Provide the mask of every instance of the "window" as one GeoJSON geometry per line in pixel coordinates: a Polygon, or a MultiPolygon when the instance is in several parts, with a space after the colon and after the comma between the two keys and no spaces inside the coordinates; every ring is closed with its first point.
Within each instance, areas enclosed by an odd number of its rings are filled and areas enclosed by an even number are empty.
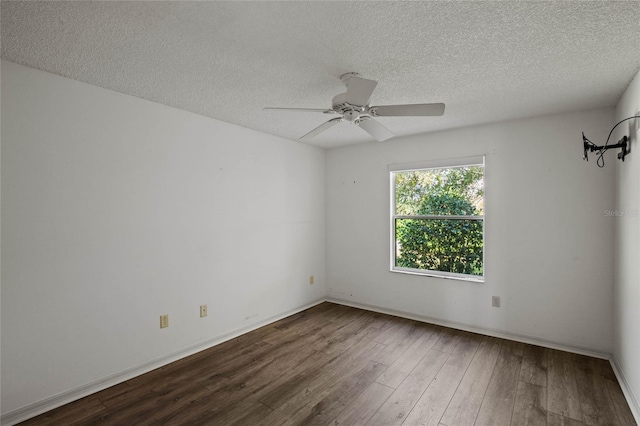
{"type": "Polygon", "coordinates": [[[484,249],[484,157],[469,158],[390,166],[391,184],[391,271],[483,282],[484,249]]]}

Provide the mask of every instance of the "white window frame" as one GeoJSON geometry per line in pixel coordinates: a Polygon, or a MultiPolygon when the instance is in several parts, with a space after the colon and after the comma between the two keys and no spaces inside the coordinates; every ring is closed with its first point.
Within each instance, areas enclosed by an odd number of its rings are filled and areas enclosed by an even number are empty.
{"type": "MultiPolygon", "coordinates": [[[[483,275],[481,276],[467,274],[453,273],[444,271],[424,270],[412,268],[396,267],[396,219],[410,218],[425,219],[442,219],[444,216],[410,216],[396,215],[396,202],[395,179],[396,173],[406,172],[430,169],[451,168],[470,166],[480,166],[484,168],[486,177],[485,156],[483,155],[478,156],[450,159],[433,160],[429,161],[397,164],[390,164],[388,168],[390,181],[390,246],[390,271],[399,273],[417,275],[482,283],[484,282],[485,265],[485,215],[479,216],[457,216],[453,215],[445,217],[453,219],[463,219],[482,220],[483,228],[483,275]]],[[[486,198],[486,186],[484,192],[484,198],[486,198]]]]}

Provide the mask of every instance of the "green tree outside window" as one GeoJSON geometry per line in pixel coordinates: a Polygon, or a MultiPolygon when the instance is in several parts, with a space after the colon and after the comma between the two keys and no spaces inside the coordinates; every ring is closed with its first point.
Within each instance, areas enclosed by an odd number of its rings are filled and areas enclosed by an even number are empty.
{"type": "Polygon", "coordinates": [[[394,218],[396,243],[395,263],[396,267],[479,276],[483,276],[483,258],[484,170],[483,166],[457,167],[417,170],[402,172],[395,172],[395,214],[394,218]]]}

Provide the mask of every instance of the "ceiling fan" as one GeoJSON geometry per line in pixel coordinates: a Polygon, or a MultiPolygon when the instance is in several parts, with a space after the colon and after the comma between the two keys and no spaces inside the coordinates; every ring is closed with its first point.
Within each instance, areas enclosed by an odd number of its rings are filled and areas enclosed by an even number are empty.
{"type": "Polygon", "coordinates": [[[282,108],[268,107],[263,110],[275,110],[301,112],[319,112],[327,114],[337,114],[341,116],[329,120],[299,138],[304,139],[313,137],[341,122],[346,121],[353,122],[379,141],[384,141],[395,135],[372,117],[403,116],[440,116],[444,114],[445,105],[441,103],[373,106],[368,105],[371,95],[377,85],[376,81],[362,78],[359,73],[351,72],[342,75],[340,78],[347,88],[346,93],[339,94],[333,98],[331,109],[296,108],[282,108]]]}

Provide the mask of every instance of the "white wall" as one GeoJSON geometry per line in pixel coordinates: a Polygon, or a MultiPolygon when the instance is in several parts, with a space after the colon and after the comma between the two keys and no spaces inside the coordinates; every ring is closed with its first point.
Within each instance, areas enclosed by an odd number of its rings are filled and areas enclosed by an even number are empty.
{"type": "MultiPolygon", "coordinates": [[[[635,411],[636,416],[640,418],[640,217],[636,216],[640,209],[640,146],[638,126],[640,119],[628,121],[619,125],[612,137],[614,144],[624,135],[631,136],[631,154],[626,158],[624,163],[617,161],[617,200],[614,208],[626,214],[615,218],[616,228],[616,283],[614,295],[614,331],[615,341],[613,349],[613,356],[627,386],[629,393],[630,404],[635,411]],[[632,212],[631,216],[625,213],[632,212]]],[[[615,122],[637,114],[640,109],[640,71],[623,95],[617,106],[615,122]]]]}
{"type": "Polygon", "coordinates": [[[359,304],[364,304],[479,328],[528,337],[604,353],[611,351],[614,222],[603,214],[614,202],[615,164],[614,153],[607,157],[607,168],[597,168],[593,156],[588,163],[582,161],[582,130],[594,141],[602,141],[612,126],[613,109],[591,111],[522,120],[394,139],[378,144],[365,144],[330,150],[327,155],[327,284],[329,297],[359,304]],[[389,164],[471,156],[486,153],[485,283],[481,284],[389,272],[390,223],[389,216],[389,164]],[[491,295],[501,296],[502,308],[491,307],[491,295]]]}
{"type": "Polygon", "coordinates": [[[325,151],[312,147],[2,61],[2,407],[4,414],[235,330],[251,326],[324,297],[325,211],[325,151]],[[159,330],[160,314],[170,314],[170,328],[159,330]],[[209,317],[199,318],[199,304],[209,304],[209,317]],[[309,286],[310,274],[315,274],[315,286],[309,286]]]}

